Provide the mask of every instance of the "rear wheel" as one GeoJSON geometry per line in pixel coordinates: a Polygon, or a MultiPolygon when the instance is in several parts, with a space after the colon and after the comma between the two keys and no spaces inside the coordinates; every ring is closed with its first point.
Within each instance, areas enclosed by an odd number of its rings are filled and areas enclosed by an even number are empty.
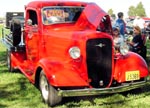
{"type": "Polygon", "coordinates": [[[14,72],[14,68],[12,66],[11,53],[11,51],[7,50],[7,63],[8,71],[10,72],[14,72]]]}
{"type": "Polygon", "coordinates": [[[62,97],[57,95],[57,90],[49,84],[47,79],[43,71],[42,70],[40,74],[39,85],[40,89],[44,102],[48,104],[49,106],[53,106],[61,102],[62,98],[62,97]]]}

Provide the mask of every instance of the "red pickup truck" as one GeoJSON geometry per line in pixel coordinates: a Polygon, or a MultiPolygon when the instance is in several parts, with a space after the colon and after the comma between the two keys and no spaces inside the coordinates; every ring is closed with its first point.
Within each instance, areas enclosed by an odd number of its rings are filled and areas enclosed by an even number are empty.
{"type": "Polygon", "coordinates": [[[102,9],[97,5],[93,3],[74,1],[62,1],[49,0],[45,1],[33,1],[26,5],[25,10],[26,12],[24,29],[22,31],[18,20],[13,24],[11,29],[12,33],[7,36],[3,36],[2,41],[7,47],[8,51],[8,55],[7,58],[9,71],[13,71],[14,69],[18,69],[34,84],[38,87],[41,92],[43,99],[49,106],[53,106],[61,102],[63,97],[75,96],[79,96],[98,95],[106,93],[114,93],[127,91],[133,89],[139,88],[149,83],[149,77],[148,67],[145,61],[142,57],[135,53],[128,51],[128,48],[126,44],[122,43],[118,51],[115,50],[114,46],[111,23],[109,15],[102,9]]]}

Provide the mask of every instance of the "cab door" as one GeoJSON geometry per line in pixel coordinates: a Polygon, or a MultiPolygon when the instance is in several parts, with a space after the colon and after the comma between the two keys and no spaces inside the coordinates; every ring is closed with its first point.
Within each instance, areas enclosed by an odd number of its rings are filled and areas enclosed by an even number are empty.
{"type": "Polygon", "coordinates": [[[27,13],[26,22],[27,20],[25,28],[25,39],[26,37],[25,41],[26,47],[27,60],[28,64],[31,64],[27,67],[29,67],[28,70],[30,70],[31,73],[29,74],[32,74],[34,66],[37,62],[39,58],[39,46],[38,48],[39,44],[39,31],[38,27],[39,28],[37,15],[36,11],[32,10],[28,10],[27,13]]]}

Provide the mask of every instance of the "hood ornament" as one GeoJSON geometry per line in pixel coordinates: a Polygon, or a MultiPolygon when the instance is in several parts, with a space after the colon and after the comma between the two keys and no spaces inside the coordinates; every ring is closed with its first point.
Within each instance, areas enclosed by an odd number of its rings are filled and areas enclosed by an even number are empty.
{"type": "Polygon", "coordinates": [[[101,48],[106,45],[102,43],[98,43],[100,44],[94,45],[100,47],[101,48]]]}

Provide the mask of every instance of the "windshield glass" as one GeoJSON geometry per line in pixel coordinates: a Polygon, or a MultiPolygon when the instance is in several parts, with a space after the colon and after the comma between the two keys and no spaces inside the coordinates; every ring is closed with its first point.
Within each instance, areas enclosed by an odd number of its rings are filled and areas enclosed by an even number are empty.
{"type": "Polygon", "coordinates": [[[66,7],[60,6],[52,6],[54,7],[49,7],[43,8],[42,13],[43,23],[46,25],[48,25],[56,23],[69,23],[77,21],[77,20],[79,17],[81,13],[84,8],[82,7],[74,7],[70,6],[72,7],[68,7],[64,6],[66,7]]]}

